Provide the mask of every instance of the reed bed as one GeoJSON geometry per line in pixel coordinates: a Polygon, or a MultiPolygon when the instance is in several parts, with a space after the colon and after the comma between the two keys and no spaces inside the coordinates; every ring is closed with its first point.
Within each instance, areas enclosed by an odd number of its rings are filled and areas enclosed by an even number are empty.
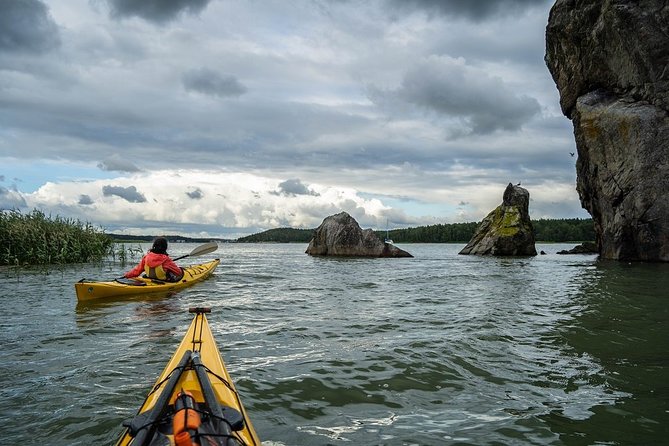
{"type": "Polygon", "coordinates": [[[113,253],[114,245],[113,240],[100,229],[87,222],[67,218],[46,216],[42,211],[36,210],[26,214],[16,210],[0,211],[0,265],[26,265],[75,263],[95,261],[101,260],[113,253]]]}

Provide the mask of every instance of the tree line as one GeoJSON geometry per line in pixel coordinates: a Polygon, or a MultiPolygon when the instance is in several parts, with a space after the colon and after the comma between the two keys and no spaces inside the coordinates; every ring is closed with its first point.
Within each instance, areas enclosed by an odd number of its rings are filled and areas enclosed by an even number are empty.
{"type": "MultiPolygon", "coordinates": [[[[472,237],[479,223],[475,222],[464,223],[440,224],[389,230],[388,235],[395,243],[467,243],[472,237]]],[[[536,240],[543,242],[570,242],[595,241],[594,227],[592,219],[573,219],[548,219],[532,220],[536,240]]],[[[293,242],[309,243],[316,229],[278,228],[240,238],[236,241],[243,243],[270,242],[284,243],[293,242]]],[[[385,239],[386,231],[375,231],[381,240],[385,239]]]]}

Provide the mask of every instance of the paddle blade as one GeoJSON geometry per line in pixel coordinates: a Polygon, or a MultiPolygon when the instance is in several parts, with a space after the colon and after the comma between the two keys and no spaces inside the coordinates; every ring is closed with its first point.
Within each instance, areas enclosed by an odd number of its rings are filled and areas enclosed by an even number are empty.
{"type": "Polygon", "coordinates": [[[195,248],[189,254],[178,257],[174,259],[174,261],[193,256],[197,256],[209,253],[216,251],[218,247],[217,243],[213,242],[209,242],[195,248]]]}
{"type": "Polygon", "coordinates": [[[218,247],[217,243],[213,242],[209,242],[204,244],[197,247],[190,252],[189,256],[197,256],[207,254],[215,251],[219,248],[218,247]]]}

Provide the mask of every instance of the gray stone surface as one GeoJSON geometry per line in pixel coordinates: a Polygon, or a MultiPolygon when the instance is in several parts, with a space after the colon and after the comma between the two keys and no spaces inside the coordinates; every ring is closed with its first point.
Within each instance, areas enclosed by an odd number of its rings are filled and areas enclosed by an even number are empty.
{"type": "Polygon", "coordinates": [[[510,182],[504,193],[502,204],[486,216],[479,225],[469,243],[458,254],[468,254],[506,256],[532,256],[537,255],[533,229],[529,214],[529,191],[519,186],[514,186],[510,182]]]}
{"type": "Polygon", "coordinates": [[[557,254],[563,255],[564,254],[598,254],[598,249],[596,244],[592,242],[584,242],[579,245],[577,245],[573,248],[569,250],[558,251],[557,254]]]}
{"type": "Polygon", "coordinates": [[[601,258],[627,260],[669,261],[669,94],[669,3],[659,0],[558,0],[552,8],[546,32],[546,62],[560,92],[560,101],[563,113],[572,120],[578,153],[577,167],[577,187],[582,205],[593,217],[601,258]]]}
{"type": "Polygon", "coordinates": [[[356,220],[345,212],[327,217],[317,229],[305,252],[310,255],[317,256],[377,257],[413,257],[411,254],[391,244],[386,244],[370,229],[362,230],[356,220]]]}

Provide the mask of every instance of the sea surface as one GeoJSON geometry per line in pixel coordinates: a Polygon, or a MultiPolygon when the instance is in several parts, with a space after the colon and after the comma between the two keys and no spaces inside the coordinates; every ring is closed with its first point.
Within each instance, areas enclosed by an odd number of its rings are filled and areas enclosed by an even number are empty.
{"type": "MultiPolygon", "coordinates": [[[[180,261],[183,265],[217,257],[223,260],[212,278],[172,295],[130,298],[78,305],[73,285],[79,278],[111,279],[130,267],[110,263],[21,269],[0,267],[0,437],[5,445],[112,445],[120,434],[122,421],[133,416],[192,321],[189,306],[211,306],[209,321],[226,364],[254,425],[265,445],[650,445],[669,444],[669,264],[602,262],[592,255],[555,255],[571,245],[547,244],[536,247],[549,253],[531,258],[497,258],[457,255],[463,244],[398,244],[416,257],[403,259],[356,259],[314,258],[304,254],[305,244],[222,244],[216,253],[180,261]]],[[[197,245],[172,244],[171,255],[187,254],[197,245]]]]}

